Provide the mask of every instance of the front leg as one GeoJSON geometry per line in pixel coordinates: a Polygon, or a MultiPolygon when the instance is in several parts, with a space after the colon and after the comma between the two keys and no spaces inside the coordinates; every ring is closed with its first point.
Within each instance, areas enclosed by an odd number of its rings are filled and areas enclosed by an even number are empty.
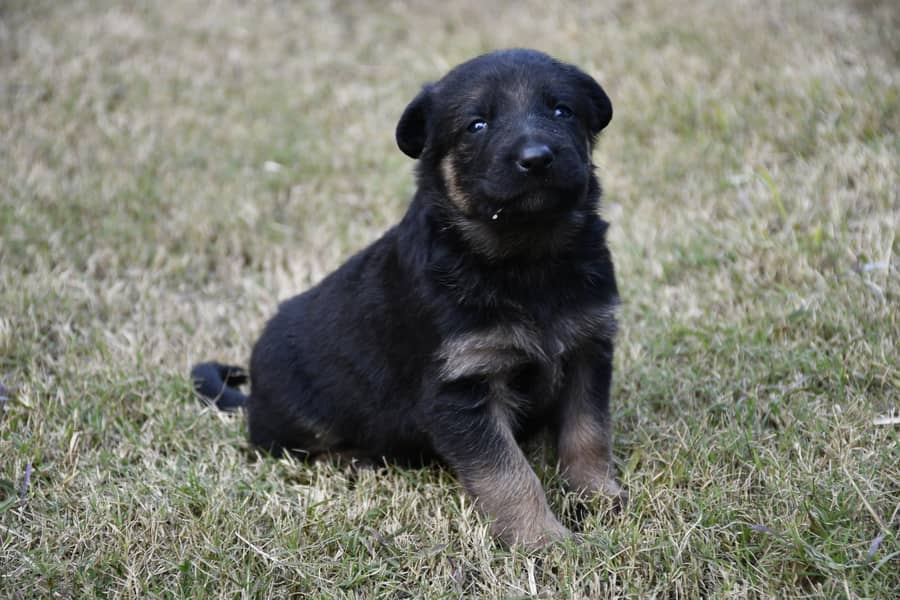
{"type": "Polygon", "coordinates": [[[539,480],[515,440],[502,397],[502,384],[480,381],[447,383],[437,398],[428,427],[435,449],[454,471],[481,512],[493,518],[492,533],[506,544],[520,544],[533,549],[566,537],[571,534],[551,512],[539,480]]]}
{"type": "Polygon", "coordinates": [[[616,481],[612,453],[611,424],[609,413],[609,398],[612,368],[612,344],[606,341],[598,341],[572,355],[566,367],[565,381],[560,400],[560,412],[557,445],[561,472],[569,487],[577,491],[598,492],[614,498],[622,505],[627,499],[627,494],[616,481]]]}

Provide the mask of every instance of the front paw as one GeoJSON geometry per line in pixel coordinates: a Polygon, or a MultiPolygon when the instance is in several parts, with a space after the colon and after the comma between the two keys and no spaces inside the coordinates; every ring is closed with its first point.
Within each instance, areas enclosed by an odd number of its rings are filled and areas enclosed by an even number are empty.
{"type": "Polygon", "coordinates": [[[507,546],[519,546],[531,551],[541,549],[553,544],[570,539],[573,535],[571,531],[560,523],[553,515],[549,515],[538,523],[520,523],[504,526],[495,521],[492,527],[493,534],[507,546]]]}
{"type": "Polygon", "coordinates": [[[568,497],[564,514],[568,522],[573,525],[576,530],[580,531],[586,519],[597,512],[618,514],[624,510],[629,500],[629,493],[625,490],[612,478],[602,478],[592,485],[575,487],[569,487],[573,494],[568,497]]]}
{"type": "Polygon", "coordinates": [[[604,480],[597,491],[604,496],[610,498],[613,504],[613,510],[620,511],[626,507],[630,497],[629,493],[618,484],[615,479],[610,477],[604,480]]]}

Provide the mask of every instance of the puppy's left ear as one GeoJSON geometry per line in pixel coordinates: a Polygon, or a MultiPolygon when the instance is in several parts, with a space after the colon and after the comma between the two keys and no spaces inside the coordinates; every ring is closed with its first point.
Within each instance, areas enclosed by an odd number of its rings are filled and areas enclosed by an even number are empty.
{"type": "Polygon", "coordinates": [[[419,158],[427,144],[429,115],[431,111],[432,99],[432,85],[426,85],[405,109],[396,127],[395,136],[399,148],[407,155],[415,159],[419,158]]]}
{"type": "Polygon", "coordinates": [[[585,73],[581,73],[582,79],[582,85],[591,104],[592,112],[589,122],[590,131],[593,137],[597,135],[608,125],[612,118],[613,112],[611,101],[601,86],[591,77],[585,73]]]}

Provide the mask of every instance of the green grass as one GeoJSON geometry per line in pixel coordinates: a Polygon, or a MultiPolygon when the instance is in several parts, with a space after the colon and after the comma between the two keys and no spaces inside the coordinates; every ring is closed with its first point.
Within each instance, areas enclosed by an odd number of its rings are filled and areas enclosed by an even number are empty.
{"type": "MultiPolygon", "coordinates": [[[[900,591],[900,428],[878,419],[897,416],[900,405],[900,56],[898,12],[890,2],[738,2],[462,3],[137,3],[0,0],[0,380],[10,391],[0,414],[0,596],[337,597],[895,597],[900,591]],[[422,83],[483,50],[514,45],[536,46],[585,68],[600,80],[613,99],[616,114],[595,152],[624,304],[614,380],[616,455],[632,503],[616,516],[599,500],[577,543],[533,555],[497,546],[453,477],[437,469],[351,473],[334,464],[308,465],[259,455],[246,445],[241,419],[204,409],[191,399],[188,365],[207,356],[245,364],[253,341],[278,301],[309,287],[400,217],[413,189],[412,166],[392,141],[396,119],[422,83]]],[[[537,447],[534,462],[558,513],[571,510],[548,452],[537,447]]]]}

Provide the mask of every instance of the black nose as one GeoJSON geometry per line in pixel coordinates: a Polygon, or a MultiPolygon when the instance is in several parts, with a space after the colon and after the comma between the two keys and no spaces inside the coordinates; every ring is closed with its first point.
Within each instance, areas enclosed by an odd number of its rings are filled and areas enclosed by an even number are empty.
{"type": "Polygon", "coordinates": [[[554,155],[551,149],[545,144],[534,143],[525,145],[520,151],[516,161],[518,168],[523,172],[539,172],[548,167],[554,161],[554,155]]]}

